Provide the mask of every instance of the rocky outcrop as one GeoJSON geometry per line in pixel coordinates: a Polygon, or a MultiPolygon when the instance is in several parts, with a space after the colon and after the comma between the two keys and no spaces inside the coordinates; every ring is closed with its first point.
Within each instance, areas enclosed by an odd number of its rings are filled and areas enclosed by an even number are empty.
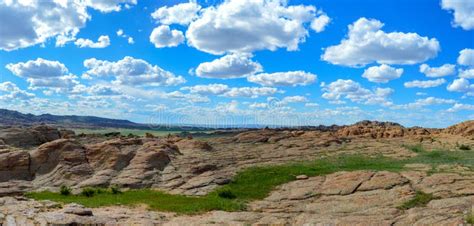
{"type": "Polygon", "coordinates": [[[340,172],[323,176],[310,177],[303,180],[298,180],[279,186],[266,198],[262,200],[251,202],[246,210],[237,212],[212,211],[207,213],[191,215],[181,215],[151,211],[138,207],[134,208],[122,206],[95,208],[91,209],[74,203],[62,206],[50,201],[37,201],[21,198],[5,197],[0,199],[0,224],[5,223],[20,225],[60,224],[89,225],[466,225],[466,215],[473,213],[474,195],[467,193],[461,193],[451,196],[439,196],[435,193],[437,198],[430,201],[424,206],[415,207],[404,211],[398,207],[413,198],[418,190],[428,192],[422,189],[445,190],[444,185],[451,182],[450,177],[460,181],[474,181],[474,177],[444,174],[438,174],[428,175],[411,171],[399,173],[391,172],[355,171],[353,172],[340,172]],[[347,185],[348,189],[342,188],[347,185]]]}
{"type": "Polygon", "coordinates": [[[341,128],[335,133],[339,136],[346,137],[354,137],[377,138],[392,138],[410,136],[430,135],[431,134],[430,130],[422,128],[406,128],[396,123],[389,122],[367,121],[362,121],[355,124],[341,128]]]}
{"type": "Polygon", "coordinates": [[[443,130],[443,133],[454,135],[456,135],[474,137],[474,120],[469,120],[471,121],[466,121],[449,127],[443,130]]]}
{"type": "Polygon", "coordinates": [[[48,142],[65,137],[70,137],[75,133],[68,130],[58,130],[57,128],[45,125],[37,125],[39,126],[27,127],[15,127],[0,129],[0,140],[5,144],[17,147],[23,147],[25,148],[37,146],[42,144],[48,142]]]}

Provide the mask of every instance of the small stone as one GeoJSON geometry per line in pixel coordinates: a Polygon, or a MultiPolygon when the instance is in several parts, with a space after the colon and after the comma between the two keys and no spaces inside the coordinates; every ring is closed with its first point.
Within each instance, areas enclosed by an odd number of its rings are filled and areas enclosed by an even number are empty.
{"type": "Polygon", "coordinates": [[[299,175],[295,177],[297,178],[295,179],[300,180],[305,180],[309,178],[307,175],[299,175]]]}

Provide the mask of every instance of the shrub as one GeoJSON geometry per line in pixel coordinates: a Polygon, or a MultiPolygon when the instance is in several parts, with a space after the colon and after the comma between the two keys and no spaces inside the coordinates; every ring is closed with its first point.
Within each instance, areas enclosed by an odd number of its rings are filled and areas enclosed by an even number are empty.
{"type": "Polygon", "coordinates": [[[96,192],[96,190],[92,188],[86,188],[88,187],[84,188],[83,189],[81,192],[82,195],[88,197],[93,197],[96,192]]]}
{"type": "Polygon", "coordinates": [[[68,187],[64,185],[63,184],[60,188],[60,194],[66,196],[70,195],[71,193],[71,189],[68,187]]]}
{"type": "Polygon", "coordinates": [[[102,194],[107,192],[107,190],[103,188],[97,188],[96,191],[97,194],[102,194]]]}
{"type": "Polygon", "coordinates": [[[221,190],[223,191],[219,191],[218,194],[219,197],[227,199],[235,199],[236,197],[236,195],[230,190],[221,190]]]}
{"type": "Polygon", "coordinates": [[[470,146],[464,144],[460,144],[462,145],[459,145],[459,149],[462,150],[471,150],[470,146]]]}
{"type": "Polygon", "coordinates": [[[122,193],[120,189],[117,185],[113,185],[110,187],[112,194],[120,194],[122,193]]]}
{"type": "Polygon", "coordinates": [[[400,209],[406,210],[411,208],[425,206],[432,200],[436,198],[431,194],[422,192],[423,191],[417,191],[414,197],[410,200],[401,205],[399,208],[400,209]]]}

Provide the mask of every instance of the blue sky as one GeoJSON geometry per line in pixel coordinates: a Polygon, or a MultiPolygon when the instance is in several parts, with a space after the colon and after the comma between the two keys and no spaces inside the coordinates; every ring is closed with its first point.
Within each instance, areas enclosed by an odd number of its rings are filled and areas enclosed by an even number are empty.
{"type": "Polygon", "coordinates": [[[332,0],[313,1],[301,0],[153,1],[136,0],[42,1],[0,1],[0,107],[31,113],[43,113],[89,115],[126,119],[138,122],[167,124],[244,125],[294,125],[347,124],[366,119],[398,122],[408,126],[444,127],[461,121],[474,119],[474,2],[467,0],[368,1],[332,0]]]}

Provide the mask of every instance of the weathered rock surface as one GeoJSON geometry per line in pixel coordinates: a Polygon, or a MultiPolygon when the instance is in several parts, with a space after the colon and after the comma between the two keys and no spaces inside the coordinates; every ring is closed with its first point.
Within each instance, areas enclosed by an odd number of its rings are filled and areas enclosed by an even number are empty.
{"type": "Polygon", "coordinates": [[[27,127],[26,128],[20,127],[13,127],[4,129],[0,129],[0,140],[5,144],[17,147],[31,147],[35,146],[58,139],[64,136],[70,136],[74,132],[66,130],[59,130],[53,127],[45,125],[37,125],[39,126],[27,127]]]}
{"type": "Polygon", "coordinates": [[[439,148],[457,150],[458,143],[474,147],[471,130],[471,122],[443,130],[416,128],[405,128],[395,123],[362,122],[353,125],[320,130],[302,130],[267,129],[246,131],[238,134],[220,135],[216,138],[195,139],[176,136],[158,137],[87,136],[78,136],[43,127],[37,129],[44,132],[40,136],[30,131],[26,132],[25,138],[14,138],[12,134],[23,136],[23,130],[11,130],[5,141],[0,135],[0,196],[11,196],[0,198],[0,223],[14,222],[18,225],[48,223],[52,224],[167,225],[211,224],[222,225],[267,224],[294,225],[399,225],[441,224],[456,225],[462,222],[474,203],[474,172],[461,165],[441,165],[436,169],[442,172],[432,174],[432,166],[428,164],[411,164],[406,166],[407,171],[398,173],[385,171],[365,171],[339,172],[324,176],[310,177],[303,175],[294,175],[297,180],[280,186],[265,199],[251,203],[246,211],[232,213],[216,211],[194,216],[178,216],[174,214],[149,211],[142,207],[112,207],[88,209],[77,205],[61,206],[56,203],[11,198],[31,190],[57,190],[62,185],[69,185],[75,193],[85,186],[108,186],[115,184],[123,187],[136,188],[148,187],[163,190],[174,194],[205,195],[221,185],[229,183],[238,170],[257,165],[272,165],[344,154],[357,154],[371,156],[381,155],[396,158],[408,158],[418,155],[401,144],[421,145],[428,150],[439,148]],[[403,211],[397,207],[414,196],[416,191],[431,193],[437,197],[425,206],[403,211]]]}
{"type": "MultiPolygon", "coordinates": [[[[197,215],[180,215],[150,211],[140,207],[105,207],[89,209],[77,204],[69,204],[62,207],[54,202],[46,201],[37,201],[20,198],[6,197],[0,199],[0,222],[21,225],[32,224],[76,224],[115,225],[264,225],[437,225],[460,225],[465,224],[465,218],[472,210],[474,203],[474,195],[461,195],[453,197],[439,197],[431,201],[425,206],[404,210],[397,208],[403,203],[413,198],[417,189],[411,185],[425,181],[429,181],[431,189],[437,189],[446,183],[448,175],[436,174],[429,176],[425,174],[418,174],[419,178],[414,176],[404,177],[412,172],[395,173],[389,172],[355,171],[334,173],[326,176],[310,177],[304,180],[297,180],[280,186],[276,189],[264,200],[252,202],[246,211],[236,212],[212,211],[208,213],[197,215]],[[356,182],[361,182],[359,188],[343,194],[324,194],[325,190],[339,191],[342,184],[352,185],[356,182]],[[339,182],[335,184],[334,179],[339,177],[339,182]]],[[[457,178],[467,181],[474,181],[474,177],[466,176],[457,176],[457,178]]]]}

